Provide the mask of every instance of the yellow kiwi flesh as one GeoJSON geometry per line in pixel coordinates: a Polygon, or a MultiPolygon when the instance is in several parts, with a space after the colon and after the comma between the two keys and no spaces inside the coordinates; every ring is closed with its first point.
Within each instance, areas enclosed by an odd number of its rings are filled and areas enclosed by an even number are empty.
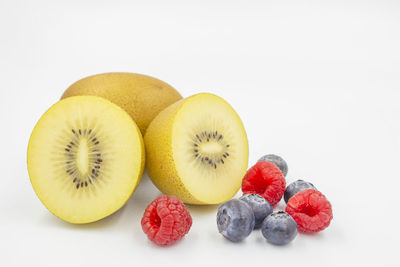
{"type": "Polygon", "coordinates": [[[144,135],[146,129],[155,116],[168,106],[182,98],[182,96],[170,85],[158,79],[146,75],[131,73],[116,72],[112,73],[107,73],[99,74],[87,77],[80,80],[71,85],[63,94],[62,99],[72,96],[87,95],[99,96],[107,99],[124,109],[133,119],[144,135]]]}
{"type": "Polygon", "coordinates": [[[68,222],[79,224],[97,221],[113,213],[122,207],[132,195],[142,175],[144,166],[144,146],[142,136],[136,124],[126,112],[116,105],[105,99],[93,96],[77,96],[62,100],[54,105],[43,115],[34,128],[29,142],[27,159],[29,176],[36,194],[49,211],[58,217],[68,222]]]}
{"type": "Polygon", "coordinates": [[[174,195],[189,204],[217,204],[228,200],[234,196],[240,188],[242,179],[247,169],[248,163],[248,142],[244,127],[238,115],[228,103],[220,97],[206,93],[201,93],[179,101],[170,106],[160,113],[152,122],[148,128],[144,139],[146,148],[146,166],[150,177],[155,185],[165,194],[174,195]]]}

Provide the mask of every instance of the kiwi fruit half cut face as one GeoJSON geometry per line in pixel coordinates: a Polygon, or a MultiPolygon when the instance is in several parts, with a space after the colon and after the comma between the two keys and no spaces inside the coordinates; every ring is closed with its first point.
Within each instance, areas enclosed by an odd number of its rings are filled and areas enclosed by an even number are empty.
{"type": "Polygon", "coordinates": [[[123,206],[133,193],[142,175],[144,164],[144,146],[140,130],[128,114],[118,106],[105,99],[94,96],[76,96],[62,100],[51,107],[41,118],[33,130],[29,143],[27,160],[30,179],[36,194],[45,206],[56,216],[71,223],[89,223],[103,218],[113,213],[123,206]]]}
{"type": "Polygon", "coordinates": [[[221,203],[233,197],[240,187],[242,179],[247,169],[248,163],[248,143],[246,133],[240,118],[230,105],[220,97],[206,93],[201,93],[179,101],[161,112],[152,122],[148,128],[145,137],[145,141],[147,157],[147,170],[153,182],[163,193],[177,196],[186,203],[193,204],[216,204],[221,203]]]}

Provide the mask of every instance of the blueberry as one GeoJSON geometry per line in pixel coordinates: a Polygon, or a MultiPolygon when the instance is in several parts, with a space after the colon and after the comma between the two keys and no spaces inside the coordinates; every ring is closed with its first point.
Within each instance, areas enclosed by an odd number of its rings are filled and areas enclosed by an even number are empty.
{"type": "Polygon", "coordinates": [[[269,202],[263,197],[257,194],[246,194],[241,197],[240,196],[240,200],[245,201],[252,208],[255,218],[255,224],[254,228],[260,228],[264,219],[273,212],[273,209],[269,202]]]}
{"type": "Polygon", "coordinates": [[[252,231],[254,227],[255,223],[255,219],[254,214],[250,206],[245,202],[241,200],[236,199],[232,199],[219,207],[217,215],[217,224],[219,232],[227,239],[233,242],[238,242],[242,240],[248,236],[252,231]]]}
{"type": "Polygon", "coordinates": [[[315,189],[316,191],[316,188],[312,183],[304,181],[305,180],[297,180],[288,185],[285,190],[284,195],[284,199],[287,204],[289,200],[289,199],[299,192],[303,190],[310,189],[315,189]]]}
{"type": "Polygon", "coordinates": [[[265,161],[273,163],[279,168],[284,176],[285,178],[288,172],[288,166],[284,159],[279,156],[273,154],[269,154],[262,157],[258,160],[258,162],[263,161],[265,161]]]}
{"type": "Polygon", "coordinates": [[[297,225],[295,221],[288,213],[281,211],[275,212],[268,216],[266,218],[263,222],[262,227],[262,232],[263,236],[267,239],[267,241],[275,245],[284,245],[292,241],[296,237],[297,233],[297,225]]]}

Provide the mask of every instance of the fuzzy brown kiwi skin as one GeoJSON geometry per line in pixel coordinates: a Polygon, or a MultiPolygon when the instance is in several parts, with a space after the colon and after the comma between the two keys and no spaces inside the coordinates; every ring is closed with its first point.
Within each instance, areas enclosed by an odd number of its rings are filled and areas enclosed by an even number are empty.
{"type": "Polygon", "coordinates": [[[147,75],[124,72],[110,72],[89,76],[79,80],[66,89],[61,98],[62,99],[73,96],[84,95],[92,95],[102,97],[116,104],[126,111],[133,119],[136,123],[143,136],[150,122],[164,109],[182,98],[179,92],[170,85],[158,79],[147,75]]]}

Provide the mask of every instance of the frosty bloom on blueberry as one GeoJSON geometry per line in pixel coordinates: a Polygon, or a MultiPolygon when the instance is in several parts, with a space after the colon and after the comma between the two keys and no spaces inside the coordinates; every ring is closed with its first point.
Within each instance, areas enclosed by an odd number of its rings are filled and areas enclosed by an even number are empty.
{"type": "Polygon", "coordinates": [[[287,186],[285,191],[284,194],[284,199],[287,204],[289,200],[289,199],[299,192],[303,190],[310,189],[314,189],[316,190],[315,186],[312,183],[304,181],[305,180],[296,180],[287,186]]]}
{"type": "Polygon", "coordinates": [[[244,239],[251,233],[254,228],[255,223],[255,219],[254,214],[250,206],[245,202],[241,200],[232,199],[219,207],[217,215],[217,224],[219,232],[227,239],[233,242],[238,242],[244,239]]]}
{"type": "Polygon", "coordinates": [[[263,236],[267,239],[267,241],[275,245],[284,245],[292,241],[296,237],[297,233],[297,225],[295,221],[288,213],[281,211],[275,212],[268,216],[264,221],[262,225],[262,232],[263,236]]]}
{"type": "Polygon", "coordinates": [[[246,194],[239,198],[239,199],[246,202],[251,207],[255,217],[255,229],[260,228],[263,221],[267,216],[273,212],[273,209],[270,203],[261,196],[257,194],[246,194]]]}
{"type": "Polygon", "coordinates": [[[279,168],[284,176],[285,178],[288,172],[288,166],[285,160],[279,156],[278,155],[270,154],[269,154],[262,157],[258,160],[258,162],[263,161],[265,161],[273,163],[279,168]]]}

